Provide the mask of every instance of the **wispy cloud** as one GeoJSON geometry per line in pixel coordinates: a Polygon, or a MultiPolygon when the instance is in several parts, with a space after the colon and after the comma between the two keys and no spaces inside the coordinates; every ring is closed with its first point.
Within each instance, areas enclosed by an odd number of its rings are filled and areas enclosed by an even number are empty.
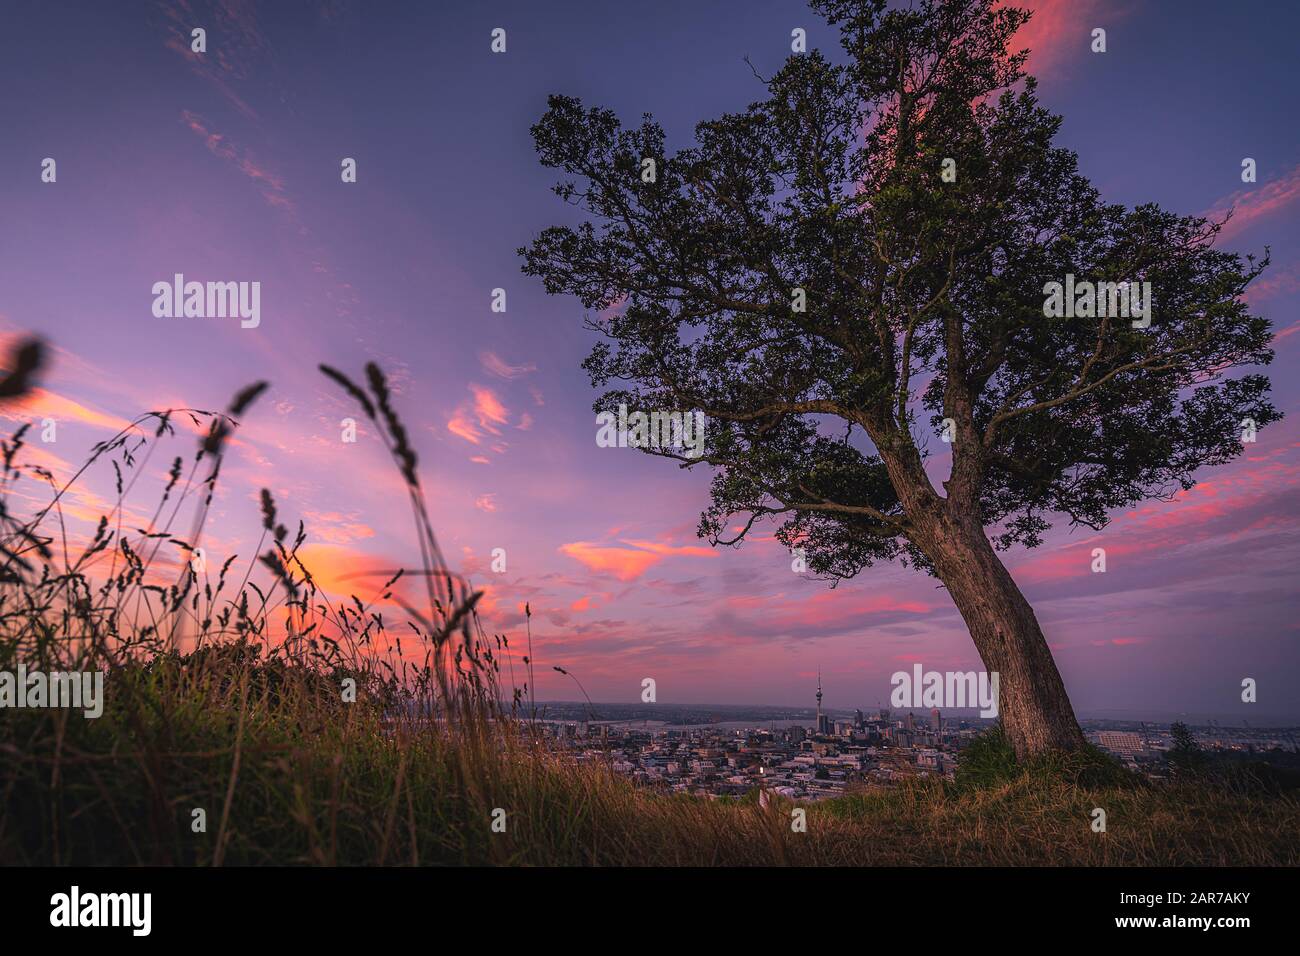
{"type": "Polygon", "coordinates": [[[159,6],[166,20],[164,45],[183,59],[194,74],[209,84],[236,109],[250,119],[259,120],[256,110],[235,91],[234,83],[248,81],[255,64],[269,57],[269,45],[257,22],[255,5],[237,0],[220,0],[210,3],[191,3],[187,0],[172,0],[159,6]],[[195,28],[203,28],[208,34],[208,51],[203,53],[194,52],[192,32],[195,28]]]}
{"type": "Polygon", "coordinates": [[[115,433],[128,427],[131,422],[110,413],[102,412],[69,398],[38,387],[15,402],[3,406],[0,416],[12,420],[40,420],[50,418],[57,422],[73,421],[105,429],[115,433]]]}
{"type": "Polygon", "coordinates": [[[1295,265],[1284,267],[1272,266],[1249,287],[1243,297],[1252,306],[1278,297],[1300,292],[1300,269],[1295,265]]]}
{"type": "Polygon", "coordinates": [[[190,130],[203,139],[205,145],[212,154],[228,162],[244,175],[252,180],[265,200],[274,207],[292,212],[293,204],[286,194],[284,179],[255,160],[250,151],[241,147],[224,135],[213,130],[203,118],[186,109],[182,114],[182,119],[190,130]]]}
{"type": "MultiPolygon", "coordinates": [[[[509,424],[509,412],[503,401],[492,389],[472,383],[469,387],[472,398],[457,407],[446,424],[447,430],[458,437],[477,445],[482,443],[486,435],[500,436],[500,428],[509,424]]],[[[491,446],[494,451],[501,453],[506,449],[503,444],[498,443],[491,446]]]]}
{"type": "Polygon", "coordinates": [[[715,557],[719,554],[715,549],[704,546],[676,546],[660,542],[629,539],[622,539],[622,543],[663,556],[678,556],[715,557]]]}
{"type": "Polygon", "coordinates": [[[536,366],[532,364],[518,365],[509,365],[492,351],[485,350],[479,353],[479,359],[485,370],[504,379],[511,380],[518,378],[526,374],[536,371],[536,366]]]}
{"type": "Polygon", "coordinates": [[[1229,238],[1245,231],[1256,222],[1288,207],[1300,199],[1300,164],[1273,180],[1237,191],[1216,203],[1205,215],[1214,220],[1222,219],[1230,213],[1231,217],[1220,232],[1220,238],[1229,238]]]}
{"type": "Polygon", "coordinates": [[[376,533],[373,528],[358,519],[358,515],[307,510],[301,515],[311,529],[311,537],[335,544],[345,544],[362,539],[373,538],[376,533]]]}

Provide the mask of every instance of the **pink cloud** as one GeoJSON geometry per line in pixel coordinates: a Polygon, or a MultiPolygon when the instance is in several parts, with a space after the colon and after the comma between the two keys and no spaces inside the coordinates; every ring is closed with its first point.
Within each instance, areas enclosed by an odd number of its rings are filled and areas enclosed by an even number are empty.
{"type": "Polygon", "coordinates": [[[597,545],[587,542],[576,542],[560,546],[559,551],[581,562],[593,571],[610,573],[620,580],[630,581],[639,577],[649,568],[660,562],[664,557],[717,557],[717,552],[712,548],[697,546],[675,546],[667,543],[646,540],[620,539],[620,544],[628,546],[597,545]]]}
{"type": "Polygon", "coordinates": [[[74,421],[115,432],[128,428],[130,423],[124,419],[108,413],[101,412],[73,400],[38,387],[6,407],[0,416],[13,420],[22,419],[34,419],[37,423],[44,418],[51,418],[57,422],[74,421]]]}
{"type": "Polygon", "coordinates": [[[622,581],[631,581],[641,576],[648,569],[663,560],[661,555],[648,551],[614,547],[604,547],[581,541],[560,545],[559,552],[577,560],[594,572],[607,573],[622,581]]]}
{"type": "Polygon", "coordinates": [[[1252,305],[1280,296],[1287,295],[1300,291],[1300,272],[1295,265],[1288,268],[1279,269],[1271,268],[1248,288],[1243,298],[1252,305]]]}
{"type": "Polygon", "coordinates": [[[664,556],[681,556],[716,557],[718,552],[712,548],[700,546],[674,546],[657,542],[641,540],[623,539],[622,542],[636,548],[664,556]]]}
{"type": "MultiPolygon", "coordinates": [[[[469,388],[473,396],[472,402],[463,403],[455,409],[446,426],[448,431],[473,444],[481,444],[484,434],[500,435],[500,427],[509,423],[509,411],[499,397],[489,388],[472,383],[469,388]]],[[[505,451],[506,445],[498,443],[491,447],[499,454],[505,451]]]]}
{"type": "Polygon", "coordinates": [[[809,628],[830,628],[849,625],[866,616],[900,613],[923,615],[933,610],[932,606],[922,601],[910,600],[898,600],[883,594],[851,594],[825,590],[807,598],[791,600],[784,603],[768,600],[760,604],[763,624],[779,628],[784,627],[794,631],[805,631],[809,628]]]}
{"type": "Polygon", "coordinates": [[[1273,337],[1271,341],[1274,345],[1283,340],[1289,337],[1300,330],[1300,320],[1297,320],[1285,328],[1277,332],[1273,337]]]}
{"type": "Polygon", "coordinates": [[[474,411],[481,425],[496,434],[494,425],[504,425],[508,423],[508,413],[503,403],[491,389],[476,385],[470,385],[470,389],[474,396],[474,411]]]}
{"type": "Polygon", "coordinates": [[[1185,492],[1179,492],[1173,501],[1146,503],[1118,515],[1104,531],[1046,552],[1037,552],[1011,570],[1019,583],[1055,582],[1092,575],[1092,548],[1104,547],[1110,573],[1115,570],[1115,558],[1149,560],[1150,555],[1164,555],[1203,542],[1218,540],[1276,525],[1287,518],[1257,512],[1267,509],[1290,493],[1300,479],[1300,464],[1283,458],[1293,450],[1285,447],[1245,457],[1249,465],[1229,466],[1185,492]],[[1238,515],[1242,516],[1238,529],[1225,534],[1221,523],[1238,515]]]}
{"type": "Polygon", "coordinates": [[[1231,211],[1231,217],[1221,231],[1220,238],[1227,238],[1244,232],[1255,222],[1289,206],[1300,198],[1300,165],[1297,166],[1271,181],[1242,189],[1221,200],[1205,216],[1215,220],[1221,219],[1231,211]]]}
{"type": "Polygon", "coordinates": [[[480,361],[486,371],[505,379],[514,379],[531,372],[536,371],[536,366],[532,364],[514,366],[507,363],[493,352],[485,350],[479,354],[480,361]]]}
{"type": "Polygon", "coordinates": [[[481,433],[462,410],[458,409],[447,423],[448,431],[474,444],[480,444],[481,433]]]}
{"type": "Polygon", "coordinates": [[[1010,44],[1012,50],[1030,49],[1026,70],[1039,78],[1056,73],[1071,59],[1089,53],[1093,28],[1105,28],[1127,13],[1125,6],[1110,0],[1072,0],[1066,3],[1059,0],[1001,0],[999,6],[1008,6],[1031,10],[1032,16],[1013,37],[1010,44]]]}

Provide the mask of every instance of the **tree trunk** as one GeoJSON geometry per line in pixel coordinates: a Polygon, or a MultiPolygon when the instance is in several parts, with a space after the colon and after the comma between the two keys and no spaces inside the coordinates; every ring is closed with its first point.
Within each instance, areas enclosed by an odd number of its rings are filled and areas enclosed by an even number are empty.
{"type": "Polygon", "coordinates": [[[955,520],[946,515],[928,524],[917,542],[931,560],[960,613],[988,671],[999,675],[999,713],[1004,731],[1019,758],[1055,751],[1072,751],[1081,748],[1085,743],[1061,678],[1033,610],[998,557],[979,522],[955,520]]]}

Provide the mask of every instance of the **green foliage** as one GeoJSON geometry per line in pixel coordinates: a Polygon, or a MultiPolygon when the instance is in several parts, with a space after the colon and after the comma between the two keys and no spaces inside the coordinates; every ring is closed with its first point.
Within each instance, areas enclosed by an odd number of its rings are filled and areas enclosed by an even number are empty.
{"type": "Polygon", "coordinates": [[[1172,746],[1167,755],[1170,774],[1175,780],[1205,782],[1235,793],[1279,793],[1300,790],[1300,759],[1288,754],[1274,752],[1272,763],[1261,760],[1254,754],[1241,754],[1204,751],[1185,722],[1175,722],[1171,727],[1172,746]]]}
{"type": "Polygon", "coordinates": [[[999,726],[980,735],[960,752],[957,765],[956,780],[959,785],[975,787],[997,785],[1013,779],[1021,773],[1013,748],[999,726]]]}
{"type": "Polygon", "coordinates": [[[1175,777],[1188,777],[1198,775],[1206,771],[1208,764],[1206,756],[1186,724],[1182,722],[1176,722],[1171,725],[1171,734],[1173,745],[1168,753],[1167,757],[1171,772],[1175,777]]]}
{"type": "Polygon", "coordinates": [[[1000,726],[978,737],[960,753],[956,777],[958,789],[967,790],[998,786],[1022,778],[1053,777],[1078,786],[1133,787],[1142,785],[1141,779],[1126,769],[1114,758],[1101,749],[1090,744],[1077,751],[1069,753],[1052,753],[1019,761],[1011,744],[1000,726]]]}

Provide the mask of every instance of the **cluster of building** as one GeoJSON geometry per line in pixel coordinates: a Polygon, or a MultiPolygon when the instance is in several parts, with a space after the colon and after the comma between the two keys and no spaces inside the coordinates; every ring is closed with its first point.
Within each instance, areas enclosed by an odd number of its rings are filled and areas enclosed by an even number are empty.
{"type": "MultiPolygon", "coordinates": [[[[803,801],[832,797],[861,785],[894,783],[905,778],[954,776],[959,752],[993,724],[977,717],[945,716],[937,709],[921,714],[883,709],[836,718],[824,712],[819,678],[814,719],[765,720],[762,726],[746,726],[743,720],[724,725],[701,722],[674,726],[650,719],[542,719],[537,722],[556,745],[582,760],[601,761],[645,787],[706,796],[742,796],[758,788],[803,801]]],[[[1137,721],[1083,722],[1087,738],[1131,768],[1154,780],[1168,776],[1167,754],[1173,745],[1170,730],[1137,721]]],[[[1216,727],[1195,727],[1198,743],[1206,749],[1255,753],[1280,750],[1296,753],[1296,743],[1290,731],[1216,727]]]]}
{"type": "Polygon", "coordinates": [[[833,719],[821,710],[822,695],[819,681],[816,719],[811,727],[793,723],[783,728],[723,728],[707,725],[677,728],[650,726],[648,722],[550,722],[546,725],[558,744],[586,760],[600,760],[644,786],[711,796],[741,796],[758,787],[798,800],[812,800],[839,795],[858,783],[892,783],[901,777],[954,775],[957,751],[986,728],[981,720],[945,719],[938,709],[926,715],[879,710],[865,715],[860,709],[849,719],[833,719]]]}
{"type": "MultiPolygon", "coordinates": [[[[1168,776],[1168,754],[1174,745],[1171,729],[1136,721],[1103,721],[1084,724],[1085,734],[1090,741],[1116,757],[1126,766],[1154,780],[1163,779],[1168,776]]],[[[1296,754],[1297,746],[1293,730],[1285,728],[1253,728],[1244,723],[1241,727],[1225,727],[1212,720],[1207,724],[1189,728],[1196,745],[1207,751],[1260,756],[1273,753],[1296,754]]]]}

